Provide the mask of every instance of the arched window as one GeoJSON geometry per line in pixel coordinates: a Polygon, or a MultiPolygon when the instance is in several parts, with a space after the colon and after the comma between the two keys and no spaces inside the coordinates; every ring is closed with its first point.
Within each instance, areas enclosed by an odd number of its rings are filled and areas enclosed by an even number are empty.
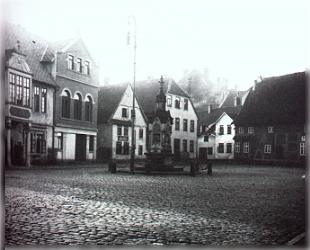
{"type": "Polygon", "coordinates": [[[87,96],[85,104],[85,120],[88,121],[92,121],[92,117],[93,109],[92,104],[93,106],[92,98],[89,96],[87,96]]]}
{"type": "Polygon", "coordinates": [[[70,92],[67,90],[66,89],[63,93],[62,98],[62,117],[69,118],[70,118],[70,111],[71,97],[70,92]]]}
{"type": "Polygon", "coordinates": [[[82,118],[82,97],[78,92],[75,96],[74,101],[74,119],[76,119],[81,120],[82,118]]]}

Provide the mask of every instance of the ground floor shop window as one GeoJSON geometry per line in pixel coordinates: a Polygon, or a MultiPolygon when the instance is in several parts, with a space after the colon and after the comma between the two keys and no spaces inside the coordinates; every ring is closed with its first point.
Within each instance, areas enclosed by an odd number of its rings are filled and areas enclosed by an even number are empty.
{"type": "Polygon", "coordinates": [[[45,134],[42,132],[32,132],[31,135],[31,153],[46,153],[46,145],[45,134]]]}
{"type": "Polygon", "coordinates": [[[116,154],[119,155],[129,155],[129,142],[116,142],[116,154]]]}
{"type": "Polygon", "coordinates": [[[122,142],[116,142],[116,153],[117,155],[121,155],[122,153],[122,142]]]}
{"type": "Polygon", "coordinates": [[[194,141],[192,140],[190,140],[190,152],[193,153],[194,151],[194,141]]]}
{"type": "Polygon", "coordinates": [[[92,136],[89,136],[89,151],[92,152],[94,151],[94,136],[90,135],[92,136]]]}

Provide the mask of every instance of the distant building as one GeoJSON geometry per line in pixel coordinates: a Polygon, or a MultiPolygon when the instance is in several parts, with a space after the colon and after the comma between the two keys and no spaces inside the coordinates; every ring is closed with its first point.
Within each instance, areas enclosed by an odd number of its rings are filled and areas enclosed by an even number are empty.
{"type": "MultiPolygon", "coordinates": [[[[129,160],[132,144],[132,122],[131,117],[133,106],[133,91],[130,84],[122,84],[118,85],[111,85],[100,87],[99,96],[98,121],[98,160],[106,160],[110,159],[125,160],[129,160]]],[[[135,106],[135,112],[136,116],[135,123],[135,132],[136,144],[135,155],[137,159],[145,158],[147,130],[147,120],[136,97],[135,106]]]]}
{"type": "Polygon", "coordinates": [[[200,160],[215,159],[234,159],[234,145],[235,127],[232,123],[234,119],[240,111],[242,106],[238,105],[239,106],[212,109],[209,105],[209,109],[207,111],[199,112],[199,133],[198,138],[199,158],[200,160]]]}
{"type": "Polygon", "coordinates": [[[235,158],[242,160],[274,161],[274,160],[287,162],[292,161],[304,162],[306,150],[306,72],[302,72],[282,76],[266,78],[253,86],[241,111],[234,121],[236,129],[235,144],[235,158]]]}
{"type": "MultiPolygon", "coordinates": [[[[171,142],[172,152],[176,158],[195,158],[197,150],[197,125],[198,117],[189,95],[171,79],[164,79],[163,91],[166,96],[166,110],[170,112],[173,122],[171,138],[171,142]]],[[[155,111],[156,95],[158,92],[158,80],[140,81],[136,83],[136,89],[137,97],[147,117],[151,117],[153,112],[155,111]]]]}
{"type": "Polygon", "coordinates": [[[4,67],[4,89],[5,105],[4,109],[5,117],[5,154],[6,166],[17,165],[25,165],[29,166],[33,163],[38,162],[44,162],[52,158],[53,146],[53,109],[55,92],[57,88],[55,77],[49,72],[55,62],[46,59],[48,56],[48,43],[42,39],[29,33],[20,26],[9,24],[5,24],[4,46],[5,50],[4,67]]]}
{"type": "Polygon", "coordinates": [[[48,59],[54,62],[54,69],[55,80],[58,86],[55,98],[55,133],[54,140],[57,160],[74,160],[83,161],[96,159],[97,123],[98,87],[98,68],[88,51],[85,45],[81,39],[72,39],[70,40],[58,42],[52,45],[50,49],[55,51],[54,57],[48,59]]]}
{"type": "Polygon", "coordinates": [[[219,108],[231,107],[238,106],[242,106],[244,103],[249,93],[249,90],[243,91],[233,90],[229,90],[227,94],[225,95],[223,99],[219,105],[219,108]]]}

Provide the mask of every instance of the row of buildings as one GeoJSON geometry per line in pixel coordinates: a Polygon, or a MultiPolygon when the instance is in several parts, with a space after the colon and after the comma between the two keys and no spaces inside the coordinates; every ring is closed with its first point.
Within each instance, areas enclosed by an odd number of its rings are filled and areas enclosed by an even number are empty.
{"type": "Polygon", "coordinates": [[[188,93],[172,79],[139,81],[135,86],[135,126],[132,134],[133,96],[134,92],[130,84],[109,85],[101,87],[99,83],[97,62],[91,57],[82,39],[75,39],[51,43],[29,33],[19,26],[9,24],[5,26],[4,80],[5,103],[4,107],[5,119],[5,147],[6,165],[28,165],[50,161],[94,160],[103,161],[112,159],[129,160],[133,133],[135,141],[135,156],[142,160],[156,143],[162,143],[166,138],[154,119],[154,111],[159,109],[155,106],[164,104],[167,116],[159,118],[164,121],[169,116],[172,120],[169,126],[171,137],[168,142],[175,158],[226,159],[238,158],[247,159],[281,159],[300,160],[304,158],[305,150],[305,72],[287,76],[264,79],[253,87],[246,91],[230,91],[218,106],[209,106],[197,112],[188,93]],[[158,102],[158,98],[165,98],[165,102],[158,102]]]}

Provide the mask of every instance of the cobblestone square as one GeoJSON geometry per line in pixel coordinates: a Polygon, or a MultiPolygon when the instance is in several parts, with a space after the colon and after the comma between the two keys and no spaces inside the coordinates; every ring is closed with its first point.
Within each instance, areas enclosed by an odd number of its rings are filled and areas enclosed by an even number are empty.
{"type": "Polygon", "coordinates": [[[209,176],[203,172],[194,177],[187,175],[149,175],[120,173],[114,174],[109,173],[106,166],[79,166],[67,168],[20,170],[9,170],[5,172],[5,245],[155,245],[189,245],[226,246],[260,246],[283,245],[297,235],[305,231],[306,205],[306,190],[305,179],[301,179],[306,169],[285,167],[218,165],[213,166],[213,175],[209,176]]]}

